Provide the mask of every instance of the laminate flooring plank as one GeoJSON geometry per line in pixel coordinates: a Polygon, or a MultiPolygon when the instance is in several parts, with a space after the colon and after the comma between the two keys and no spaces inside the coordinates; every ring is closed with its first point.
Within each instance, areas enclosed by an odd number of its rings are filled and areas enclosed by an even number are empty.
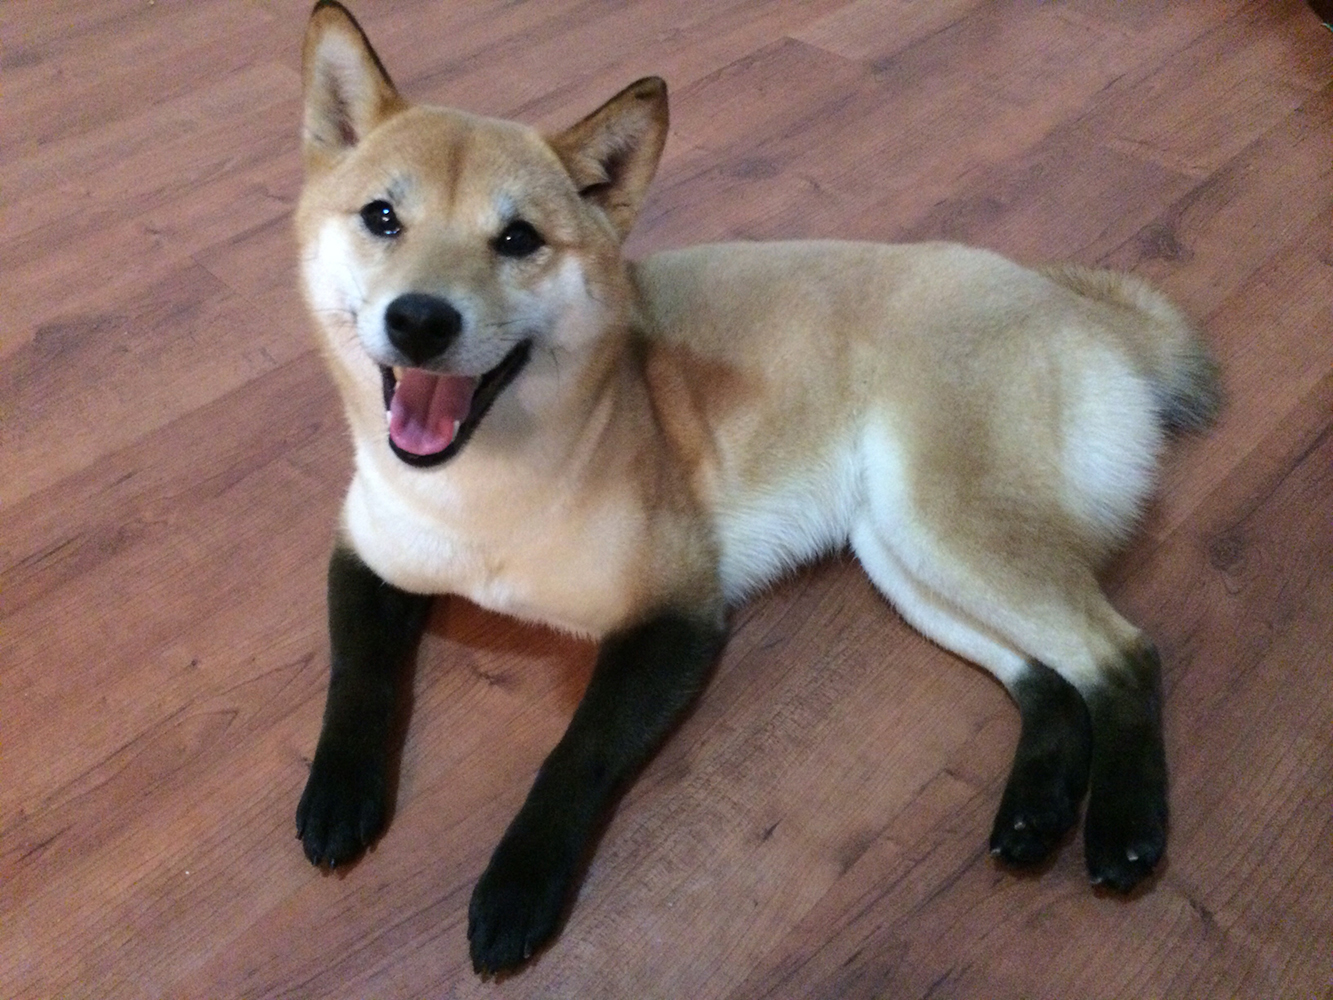
{"type": "MultiPolygon", "coordinates": [[[[902,807],[937,767],[940,745],[969,734],[973,721],[949,695],[920,712],[935,672],[885,669],[885,631],[902,636],[921,664],[939,652],[906,632],[864,581],[830,567],[778,599],[771,617],[761,608],[740,631],[705,702],[631,794],[610,829],[563,939],[579,961],[544,960],[499,988],[501,996],[653,996],[665,980],[689,995],[718,996],[737,982],[750,956],[770,948],[794,913],[802,912],[864,847],[867,829],[881,828],[880,809],[902,807]],[[831,647],[825,631],[803,633],[799,623],[832,614],[851,633],[831,647]],[[684,933],[695,940],[690,961],[682,963],[679,948],[662,946],[684,933]],[[884,766],[886,734],[905,747],[893,769],[884,766]],[[739,863],[719,868],[716,859],[736,854],[739,863]],[[739,920],[732,904],[740,899],[747,919],[739,920]],[[880,706],[902,703],[887,719],[880,706]],[[856,636],[879,637],[871,649],[856,636]]],[[[548,716],[541,706],[541,690],[518,684],[502,697],[523,704],[518,718],[540,711],[546,721],[536,730],[495,718],[465,737],[459,728],[476,707],[421,691],[404,769],[414,769],[412,814],[397,817],[396,836],[407,837],[408,867],[384,849],[362,863],[344,885],[321,883],[327,909],[392,907],[393,918],[345,946],[334,940],[300,946],[298,968],[320,968],[311,990],[329,996],[384,995],[409,950],[430,941],[424,962],[435,988],[478,997],[498,988],[473,979],[468,969],[461,921],[473,872],[460,871],[460,856],[482,864],[492,835],[505,825],[533,770],[573,706],[548,716]],[[477,744],[474,758],[415,745],[460,739],[477,744]],[[496,797],[504,801],[478,811],[473,795],[496,797]],[[395,885],[396,901],[381,900],[382,879],[395,885]]],[[[273,946],[275,935],[258,926],[240,950],[267,970],[258,995],[284,995],[291,955],[273,946]]],[[[954,691],[981,690],[984,707],[1011,713],[1002,693],[961,664],[951,663],[954,691]]],[[[216,980],[238,962],[229,952],[198,981],[216,980]]],[[[984,842],[985,822],[971,832],[970,852],[984,842]]],[[[426,659],[422,666],[434,677],[441,667],[426,659]]]]}
{"type": "MultiPolygon", "coordinates": [[[[1046,5],[1026,4],[1002,10],[990,5],[900,49],[894,36],[883,34],[875,57],[853,59],[804,38],[825,39],[813,29],[796,39],[777,42],[699,82],[677,96],[673,140],[684,140],[693,154],[665,168],[658,201],[648,204],[644,223],[655,239],[671,244],[701,239],[803,235],[894,239],[977,174],[1024,153],[1124,79],[1147,76],[1164,50],[1129,44],[1122,29],[1087,20],[1069,21],[1046,5]],[[706,230],[686,213],[695,204],[709,205],[706,230]],[[968,134],[965,148],[947,137],[968,134]]],[[[1149,174],[1147,185],[1112,168],[1109,186],[1124,180],[1118,190],[1159,187],[1175,177],[1171,169],[1120,155],[1133,171],[1149,174]]]]}
{"type": "Polygon", "coordinates": [[[238,298],[201,265],[188,263],[126,303],[104,303],[110,309],[61,317],[38,327],[38,336],[0,365],[0,451],[3,455],[0,502],[12,503],[50,487],[103,456],[299,354],[313,353],[300,304],[288,287],[249,299],[238,298]],[[106,377],[88,377],[100,367],[106,377]]]}
{"type": "MultiPolygon", "coordinates": [[[[1333,649],[1333,522],[1329,509],[1333,424],[1333,372],[1309,389],[1270,435],[1214,490],[1191,523],[1152,555],[1125,593],[1125,603],[1158,632],[1171,628],[1176,638],[1166,683],[1177,801],[1174,828],[1188,864],[1171,869],[1223,940],[1235,975],[1218,977],[1217,988],[1236,987],[1244,995],[1312,995],[1316,977],[1327,974],[1327,962],[1316,943],[1332,924],[1333,841],[1329,837],[1333,803],[1333,761],[1323,736],[1333,704],[1327,683],[1328,652],[1333,649]],[[1256,900],[1278,907],[1260,918],[1256,900]],[[1185,633],[1170,622],[1202,621],[1185,633]]],[[[1210,961],[1198,974],[1217,976],[1220,962],[1210,961]]]]}
{"type": "MultiPolygon", "coordinates": [[[[232,615],[236,594],[275,601],[278,612],[291,591],[321,599],[320,564],[327,552],[342,484],[347,464],[341,439],[341,418],[318,360],[309,355],[247,385],[239,397],[204,407],[151,436],[145,446],[125,449],[84,473],[4,511],[0,524],[5,542],[0,612],[6,651],[6,679],[21,698],[13,723],[30,736],[22,743],[6,749],[2,801],[6,812],[37,798],[42,787],[61,788],[163,714],[161,699],[170,693],[169,713],[182,708],[204,678],[229,683],[239,650],[252,641],[248,629],[212,636],[226,655],[217,663],[193,646],[205,622],[232,615]],[[320,463],[289,455],[300,444],[318,451],[320,463]],[[303,571],[315,574],[287,576],[293,560],[314,559],[303,571]],[[302,399],[303,412],[293,412],[292,399],[302,399]],[[275,539],[289,535],[290,543],[278,548],[275,539]],[[316,470],[325,480],[312,491],[316,470]],[[60,664],[77,664],[74,674],[60,664]]],[[[305,635],[323,642],[322,621],[298,621],[305,635]]]]}
{"type": "MultiPolygon", "coordinates": [[[[313,749],[325,673],[322,598],[323,562],[347,466],[340,421],[322,365],[307,356],[153,435],[148,442],[49,492],[80,499],[61,510],[42,495],[7,513],[0,538],[29,537],[50,555],[5,569],[3,633],[10,656],[8,678],[26,711],[10,723],[27,736],[20,751],[4,757],[5,816],[21,801],[20,821],[4,828],[5,885],[22,908],[11,933],[26,944],[37,997],[84,985],[92,996],[137,996],[188,971],[192,955],[225,945],[233,917],[244,929],[295,887],[320,885],[292,836],[292,811],[304,775],[299,756],[313,749]],[[89,905],[62,921],[58,940],[43,933],[69,898],[81,893],[89,905]],[[211,914],[198,936],[178,935],[174,912],[211,914]],[[291,400],[323,399],[322,417],[289,419],[291,400]],[[46,663],[87,663],[73,679],[46,663]],[[305,540],[276,553],[271,540],[291,534],[305,540]],[[70,933],[83,943],[76,956],[61,949],[70,933]],[[70,521],[83,525],[75,539],[57,538],[70,521]],[[303,716],[294,730],[283,725],[292,711],[303,716]],[[95,706],[95,725],[76,724],[95,706]],[[199,858],[242,859],[210,865],[199,858]]],[[[553,717],[540,744],[553,743],[587,677],[581,665],[572,694],[551,700],[542,688],[533,700],[553,717]]],[[[479,789],[497,824],[515,804],[494,802],[493,785],[479,789]]],[[[535,656],[570,647],[535,629],[535,656]]],[[[501,618],[482,616],[503,647],[516,648],[501,618]]],[[[474,681],[478,690],[502,689],[500,668],[474,681]]],[[[316,899],[301,911],[318,925],[324,905],[316,899]]],[[[435,868],[417,859],[418,875],[434,885],[435,868]]],[[[503,671],[519,677],[535,672],[515,667],[511,651],[503,671]]],[[[485,860],[475,849],[467,877],[485,860]]],[[[527,778],[515,773],[509,783],[518,792],[527,778]]],[[[482,815],[475,797],[461,805],[482,815]]],[[[464,623],[464,641],[480,638],[464,623]]]]}
{"type": "Polygon", "coordinates": [[[570,124],[639,76],[663,75],[676,89],[711,71],[737,51],[768,43],[843,5],[844,0],[803,3],[744,0],[700,4],[677,0],[633,0],[611,3],[600,0],[559,0],[541,4],[459,4],[432,8],[426,19],[444,43],[421,45],[423,14],[410,4],[365,22],[374,44],[393,69],[394,78],[408,96],[486,114],[515,116],[546,129],[570,124]]]}
{"type": "Polygon", "coordinates": [[[904,235],[910,239],[949,239],[1002,248],[1024,260],[1039,261],[1070,258],[1138,273],[1167,290],[1199,317],[1209,317],[1225,296],[1329,207],[1326,195],[1331,169],[1325,146],[1333,105],[1327,90],[1309,98],[1212,175],[1200,181],[1097,144],[1077,121],[1059,128],[1031,150],[981,173],[911,226],[904,235]]]}
{"type": "MultiPolygon", "coordinates": [[[[1333,85],[1331,81],[1222,167],[1175,202],[1123,244],[1098,257],[1102,265],[1137,272],[1189,304],[1193,313],[1205,318],[1216,312],[1235,289],[1333,207],[1333,159],[1327,155],[1327,136],[1333,125],[1333,85]]],[[[1333,36],[1326,47],[1333,66],[1333,36]]]]}
{"type": "MultiPolygon", "coordinates": [[[[339,883],[318,878],[293,839],[293,810],[315,737],[327,668],[322,607],[323,567],[347,464],[338,415],[321,364],[308,356],[171,426],[61,491],[83,497],[85,534],[60,552],[71,564],[53,590],[39,591],[49,580],[6,575],[20,607],[3,619],[13,689],[25,711],[11,722],[25,736],[20,753],[5,753],[5,816],[19,816],[3,829],[4,881],[17,910],[8,932],[25,945],[31,995],[143,996],[162,991],[299,889],[339,883]],[[324,418],[274,425],[292,399],[324,399],[324,418]],[[45,664],[85,663],[73,678],[45,664]],[[87,904],[53,921],[75,896],[87,904]],[[182,934],[181,919],[193,920],[198,929],[182,934]],[[277,552],[274,539],[293,535],[277,552]]],[[[5,524],[7,538],[44,514],[36,499],[5,524]]],[[[325,902],[303,904],[309,931],[322,924],[325,902]]],[[[565,648],[539,632],[536,656],[565,648]]],[[[550,713],[568,716],[570,698],[550,700],[550,713]]],[[[476,676],[477,690],[492,690],[492,683],[476,676]]]]}
{"type": "Polygon", "coordinates": [[[949,0],[925,5],[906,0],[852,0],[820,19],[792,33],[793,37],[821,47],[845,57],[858,60],[885,59],[937,33],[956,26],[966,18],[995,5],[984,0],[949,0]]]}
{"type": "MultiPolygon", "coordinates": [[[[5,222],[10,237],[0,253],[8,299],[15,302],[13,325],[5,339],[5,351],[12,349],[11,338],[72,297],[137,280],[141,271],[152,271],[165,241],[153,215],[180,212],[180,205],[207,207],[208,220],[185,236],[195,248],[253,225],[254,206],[215,195],[213,189],[233,178],[262,170],[293,193],[299,180],[295,143],[299,128],[298,80],[290,70],[271,64],[233,73],[209,87],[86,136],[58,144],[9,171],[8,184],[18,191],[5,222]]],[[[202,210],[188,208],[172,224],[183,229],[188,222],[202,223],[202,210]]]]}
{"type": "Polygon", "coordinates": [[[1209,176],[1258,136],[1328,83],[1327,40],[1312,23],[1305,5],[1294,0],[1272,3],[1254,1],[1166,61],[1148,81],[1143,94],[1126,93],[1124,101],[1111,102],[1090,122],[1108,134],[1108,145],[1197,177],[1209,176]]]}
{"type": "Polygon", "coordinates": [[[134,26],[108,32],[104,26],[85,34],[60,32],[43,43],[24,47],[23,74],[12,85],[22,94],[21,114],[16,116],[0,158],[1,167],[57,142],[92,133],[136,110],[151,112],[157,104],[190,94],[250,64],[274,58],[278,44],[288,51],[299,38],[296,26],[258,4],[236,4],[207,0],[190,4],[138,3],[134,26]],[[164,53],[164,40],[171,40],[169,54],[164,53]]]}
{"type": "MultiPolygon", "coordinates": [[[[295,261],[291,238],[267,259],[266,279],[225,285],[192,257],[218,257],[229,240],[270,223],[285,230],[299,181],[299,167],[290,139],[297,108],[290,94],[276,106],[266,101],[272,90],[296,86],[290,70],[263,68],[231,77],[204,99],[169,103],[162,116],[139,119],[120,138],[154,135],[167,119],[168,140],[131,149],[103,136],[88,150],[80,140],[51,162],[75,161],[90,153],[99,182],[85,191],[87,215],[68,225],[57,217],[15,239],[5,251],[2,284],[11,322],[4,330],[6,355],[0,371],[0,456],[7,474],[0,477],[0,496],[9,503],[147,432],[193,405],[202,405],[238,384],[235,373],[250,375],[312,346],[294,285],[295,261]],[[248,129],[252,142],[236,147],[237,123],[248,129]],[[66,401],[62,406],[41,405],[52,397],[66,401]]],[[[19,203],[17,214],[45,203],[41,195],[19,203]]]]}
{"type": "MultiPolygon", "coordinates": [[[[1281,213],[1268,215],[1269,230],[1279,232],[1320,209],[1318,176],[1328,171],[1326,155],[1320,171],[1314,149],[1328,113],[1328,61],[1333,44],[1310,18],[1282,20],[1280,31],[1293,37],[1268,46],[1246,46],[1254,27],[1238,18],[1194,40],[1186,50],[1186,66],[1222,66],[1231,75],[1228,94],[1237,104],[1226,117],[1227,140],[1206,164],[1188,165],[1183,154],[1154,153],[1122,138],[1130,126],[1138,128],[1143,107],[1164,120],[1169,112],[1196,128],[1197,109],[1182,105],[1160,110],[1162,93],[1181,94],[1179,61],[1170,58],[1158,65],[1162,52],[1151,48],[1156,33],[1123,38],[1123,44],[1150,54],[1136,70],[1115,79],[1080,112],[1063,121],[1039,145],[966,180],[965,195],[943,200],[905,233],[909,239],[938,238],[981,241],[1032,260],[1058,257],[1099,258],[1116,267],[1136,263],[1123,254],[1108,258],[1128,236],[1173,263],[1186,253],[1172,239],[1167,220],[1154,220],[1139,232],[1127,228],[1162,201],[1201,201],[1230,223],[1235,219],[1224,199],[1246,195],[1250,187],[1269,188],[1289,200],[1281,213]],[[1299,74],[1300,86],[1292,84],[1272,50],[1283,46],[1302,49],[1302,65],[1322,61],[1322,75],[1315,69],[1299,74]],[[1248,172],[1272,155],[1269,177],[1251,177],[1248,172]],[[1297,161],[1291,166],[1285,153],[1273,154],[1284,146],[1297,161]]],[[[1181,143],[1168,124],[1162,121],[1163,143],[1181,143]]],[[[1254,260],[1250,253],[1229,255],[1241,266],[1254,260]]],[[[1183,17],[1198,7],[1173,5],[1175,16],[1183,17]]],[[[1221,280],[1213,288],[1231,287],[1221,280]]],[[[1162,278],[1168,266],[1152,276],[1162,278]]]]}
{"type": "Polygon", "coordinates": [[[6,5],[6,17],[0,21],[0,37],[5,53],[2,65],[8,70],[25,69],[50,60],[49,66],[59,65],[53,57],[62,56],[72,49],[95,46],[98,42],[134,32],[139,25],[161,23],[151,5],[138,0],[108,0],[99,4],[60,5],[40,0],[11,0],[6,5]]]}
{"type": "MultiPolygon", "coordinates": [[[[847,0],[819,0],[803,3],[756,0],[708,4],[681,2],[646,2],[625,11],[626,17],[607,23],[607,44],[596,47],[597,58],[588,62],[578,74],[567,74],[545,95],[516,109],[525,119],[555,129],[588,112],[589,95],[610,95],[641,75],[658,75],[666,78],[674,103],[676,94],[735,58],[790,36],[828,12],[841,9],[847,0]]],[[[668,143],[663,162],[670,162],[686,147],[684,142],[668,143]]]]}

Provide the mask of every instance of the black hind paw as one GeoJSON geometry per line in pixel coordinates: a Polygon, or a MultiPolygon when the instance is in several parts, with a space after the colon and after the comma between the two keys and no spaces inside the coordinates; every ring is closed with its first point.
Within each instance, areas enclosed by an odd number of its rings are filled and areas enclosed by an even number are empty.
{"type": "Polygon", "coordinates": [[[1167,771],[1161,724],[1160,693],[1160,662],[1151,644],[1133,650],[1090,698],[1095,735],[1090,798],[1085,829],[1085,857],[1092,884],[1127,893],[1149,875],[1164,855],[1167,832],[1167,771]]]}
{"type": "Polygon", "coordinates": [[[1113,793],[1101,792],[1095,786],[1085,828],[1085,850],[1087,866],[1092,884],[1127,893],[1151,874],[1165,853],[1167,825],[1167,807],[1163,789],[1144,788],[1113,793]]]}
{"type": "Polygon", "coordinates": [[[990,838],[990,853],[1006,864],[1014,866],[1030,866],[1042,862],[1051,854],[1077,822],[1079,801],[1057,789],[1044,789],[1033,787],[1015,789],[1012,780],[996,817],[990,838]]]}
{"type": "Polygon", "coordinates": [[[1011,688],[1022,717],[1022,729],[1010,774],[990,838],[991,853],[1007,865],[1028,866],[1046,860],[1077,822],[1078,811],[1088,784],[1092,738],[1091,721],[1085,703],[1074,687],[1045,665],[1033,661],[1011,688]]]}

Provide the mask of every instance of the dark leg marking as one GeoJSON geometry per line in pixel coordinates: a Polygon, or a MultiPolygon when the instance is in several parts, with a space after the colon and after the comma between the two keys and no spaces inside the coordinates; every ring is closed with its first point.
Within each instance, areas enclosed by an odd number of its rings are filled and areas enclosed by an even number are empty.
{"type": "Polygon", "coordinates": [[[584,860],[620,790],[634,776],[703,687],[726,635],[720,619],[668,611],[605,640],[590,683],[565,735],[545,761],[526,800],[497,847],[471,898],[468,933],[474,969],[479,973],[495,973],[519,965],[554,935],[579,877],[584,860]]]}
{"type": "Polygon", "coordinates": [[[1125,893],[1149,875],[1164,853],[1167,827],[1167,771],[1161,724],[1160,661],[1154,648],[1147,644],[1127,654],[1116,670],[1108,672],[1103,686],[1087,695],[1094,733],[1090,798],[1085,829],[1085,855],[1091,882],[1125,893]]]}
{"type": "Polygon", "coordinates": [[[415,651],[429,614],[431,598],[407,593],[384,582],[353,553],[340,547],[331,557],[328,576],[328,602],[332,664],[323,724],[306,786],[296,812],[297,834],[310,861],[332,867],[356,857],[381,832],[387,816],[390,770],[404,669],[415,651]]]}
{"type": "Polygon", "coordinates": [[[1036,864],[1047,858],[1077,821],[1079,808],[1088,786],[1093,743],[1093,729],[1087,706],[1076,688],[1050,668],[1033,660],[1011,691],[1021,714],[1021,732],[1011,771],[990,837],[990,852],[1006,864],[1021,866],[1036,864]]]}

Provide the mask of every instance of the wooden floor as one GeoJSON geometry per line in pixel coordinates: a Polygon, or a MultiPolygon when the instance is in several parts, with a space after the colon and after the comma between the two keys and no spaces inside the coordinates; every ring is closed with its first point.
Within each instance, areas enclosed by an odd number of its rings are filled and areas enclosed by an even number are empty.
{"type": "Polygon", "coordinates": [[[364,0],[356,11],[408,95],[556,127],[649,71],[670,79],[674,121],[666,158],[631,250],[731,237],[952,238],[1033,261],[1064,258],[1125,268],[1155,280],[1203,323],[1224,364],[1230,406],[1217,432],[1177,447],[1141,537],[1108,576],[1115,602],[1155,637],[1165,655],[1173,825],[1168,861],[1149,890],[1123,902],[1090,891],[1075,841],[1037,878],[999,871],[984,848],[1018,728],[1015,709],[992,680],[911,633],[845,555],[810,569],[735,614],[735,635],[704,701],[628,795],[606,833],[563,936],[527,970],[497,984],[475,979],[466,961],[465,908],[474,881],[588,679],[591,647],[454,602],[439,607],[421,654],[392,827],[373,852],[350,869],[323,876],[303,859],[292,820],[319,724],[327,666],[322,573],[350,460],[341,417],[296,293],[290,215],[298,189],[299,44],[307,6],[286,0],[10,2],[0,17],[0,811],[0,996],[11,998],[386,998],[1333,997],[1333,35],[1297,0],[936,0],[529,0],[364,0]]]}

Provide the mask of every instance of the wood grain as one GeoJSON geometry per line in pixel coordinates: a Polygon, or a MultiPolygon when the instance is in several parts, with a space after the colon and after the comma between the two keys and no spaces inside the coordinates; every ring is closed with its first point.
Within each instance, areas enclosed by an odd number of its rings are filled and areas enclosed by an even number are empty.
{"type": "Polygon", "coordinates": [[[630,251],[722,238],[963,239],[1033,261],[1061,258],[1128,269],[1158,282],[1201,322],[1223,363],[1230,405],[1215,433],[1176,445],[1140,537],[1106,575],[1115,602],[1157,639],[1165,657],[1173,839],[1162,875],[1128,901],[1092,893],[1074,840],[1035,878],[1000,871],[984,849],[1019,725],[1001,688],[905,627],[845,554],[805,570],[735,613],[733,638],[704,699],[621,803],[559,941],[521,974],[490,984],[470,973],[464,931],[470,889],[588,681],[592,647],[455,601],[440,601],[421,650],[391,827],[366,858],[330,876],[308,866],[294,837],[293,813],[317,733],[327,668],[322,572],[351,463],[340,414],[297,296],[290,216],[298,190],[299,45],[307,4],[117,0],[79,5],[14,0],[0,19],[5,127],[0,163],[0,997],[396,998],[1327,997],[1333,962],[1333,251],[1330,245],[1333,37],[1297,0],[1158,1],[628,0],[363,0],[356,11],[408,94],[557,128],[646,72],[666,75],[673,91],[671,143],[630,251]]]}

